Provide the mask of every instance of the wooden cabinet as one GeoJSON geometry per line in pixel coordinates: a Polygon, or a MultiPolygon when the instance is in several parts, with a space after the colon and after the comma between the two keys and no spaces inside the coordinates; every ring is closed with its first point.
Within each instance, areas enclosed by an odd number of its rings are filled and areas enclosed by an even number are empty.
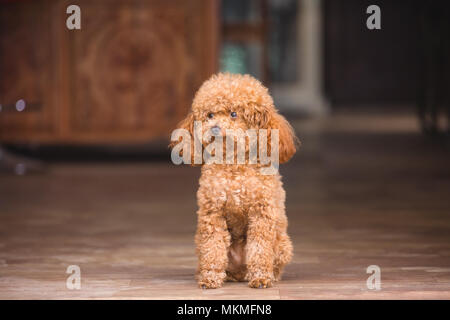
{"type": "Polygon", "coordinates": [[[81,30],[67,30],[66,25],[66,7],[72,3],[64,1],[21,1],[0,3],[0,102],[2,106],[0,114],[0,142],[98,143],[146,142],[158,137],[168,137],[178,121],[188,112],[195,91],[206,78],[216,71],[217,51],[217,2],[208,0],[152,0],[146,1],[82,0],[77,2],[81,9],[81,30]],[[26,108],[21,113],[14,109],[19,98],[26,102],[26,108]]]}
{"type": "Polygon", "coordinates": [[[58,126],[55,96],[55,54],[54,39],[52,39],[51,12],[49,3],[42,1],[29,1],[24,3],[20,2],[1,4],[0,15],[0,102],[1,106],[0,119],[0,140],[7,141],[34,136],[55,135],[58,126]],[[26,103],[26,109],[22,112],[17,112],[15,106],[16,102],[22,98],[26,103]]]}

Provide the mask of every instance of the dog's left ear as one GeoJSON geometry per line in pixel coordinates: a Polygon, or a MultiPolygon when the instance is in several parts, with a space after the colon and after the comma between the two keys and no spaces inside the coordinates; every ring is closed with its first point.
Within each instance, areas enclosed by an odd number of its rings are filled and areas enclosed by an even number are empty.
{"type": "MultiPolygon", "coordinates": [[[[280,163],[284,163],[290,160],[295,153],[300,143],[295,134],[293,129],[286,119],[281,115],[276,112],[270,114],[268,126],[269,130],[275,129],[279,129],[279,159],[280,163]]],[[[269,139],[269,144],[272,139],[269,139]]]]}

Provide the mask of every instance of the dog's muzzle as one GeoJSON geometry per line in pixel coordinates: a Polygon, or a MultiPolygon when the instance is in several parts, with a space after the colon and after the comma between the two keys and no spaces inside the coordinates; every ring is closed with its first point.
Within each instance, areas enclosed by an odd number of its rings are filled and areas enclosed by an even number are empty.
{"type": "Polygon", "coordinates": [[[220,127],[216,125],[217,126],[213,126],[211,129],[212,134],[215,135],[220,135],[221,133],[221,129],[220,127]]]}

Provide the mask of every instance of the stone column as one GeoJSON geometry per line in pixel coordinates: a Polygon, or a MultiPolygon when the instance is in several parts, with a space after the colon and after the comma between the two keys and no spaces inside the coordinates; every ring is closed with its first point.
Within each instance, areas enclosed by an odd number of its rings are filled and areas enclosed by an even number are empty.
{"type": "Polygon", "coordinates": [[[309,115],[324,115],[328,113],[329,109],[328,103],[323,95],[322,67],[323,65],[322,40],[322,25],[321,4],[321,0],[299,0],[298,34],[297,45],[298,60],[297,67],[297,82],[284,85],[272,85],[271,90],[277,107],[283,112],[296,112],[309,115]]]}

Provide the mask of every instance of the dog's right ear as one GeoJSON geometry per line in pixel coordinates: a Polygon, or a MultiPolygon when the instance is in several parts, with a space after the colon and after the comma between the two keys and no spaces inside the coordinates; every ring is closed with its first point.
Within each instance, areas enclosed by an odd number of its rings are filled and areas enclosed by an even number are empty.
{"type": "MultiPolygon", "coordinates": [[[[178,123],[177,128],[179,129],[183,129],[188,130],[191,136],[192,137],[193,137],[194,129],[194,117],[192,112],[190,112],[185,119],[182,120],[178,123]]],[[[171,142],[169,145],[170,148],[172,148],[180,141],[171,141],[171,142]]]]}
{"type": "Polygon", "coordinates": [[[186,118],[179,122],[178,126],[177,124],[177,129],[183,129],[188,131],[190,136],[189,140],[184,139],[181,137],[177,140],[173,140],[169,143],[169,147],[172,148],[180,143],[185,143],[190,145],[186,145],[180,146],[182,148],[180,152],[180,156],[183,156],[183,152],[182,150],[186,148],[190,148],[191,152],[191,165],[195,164],[194,163],[194,116],[192,112],[190,112],[186,117],[186,118]]]}

